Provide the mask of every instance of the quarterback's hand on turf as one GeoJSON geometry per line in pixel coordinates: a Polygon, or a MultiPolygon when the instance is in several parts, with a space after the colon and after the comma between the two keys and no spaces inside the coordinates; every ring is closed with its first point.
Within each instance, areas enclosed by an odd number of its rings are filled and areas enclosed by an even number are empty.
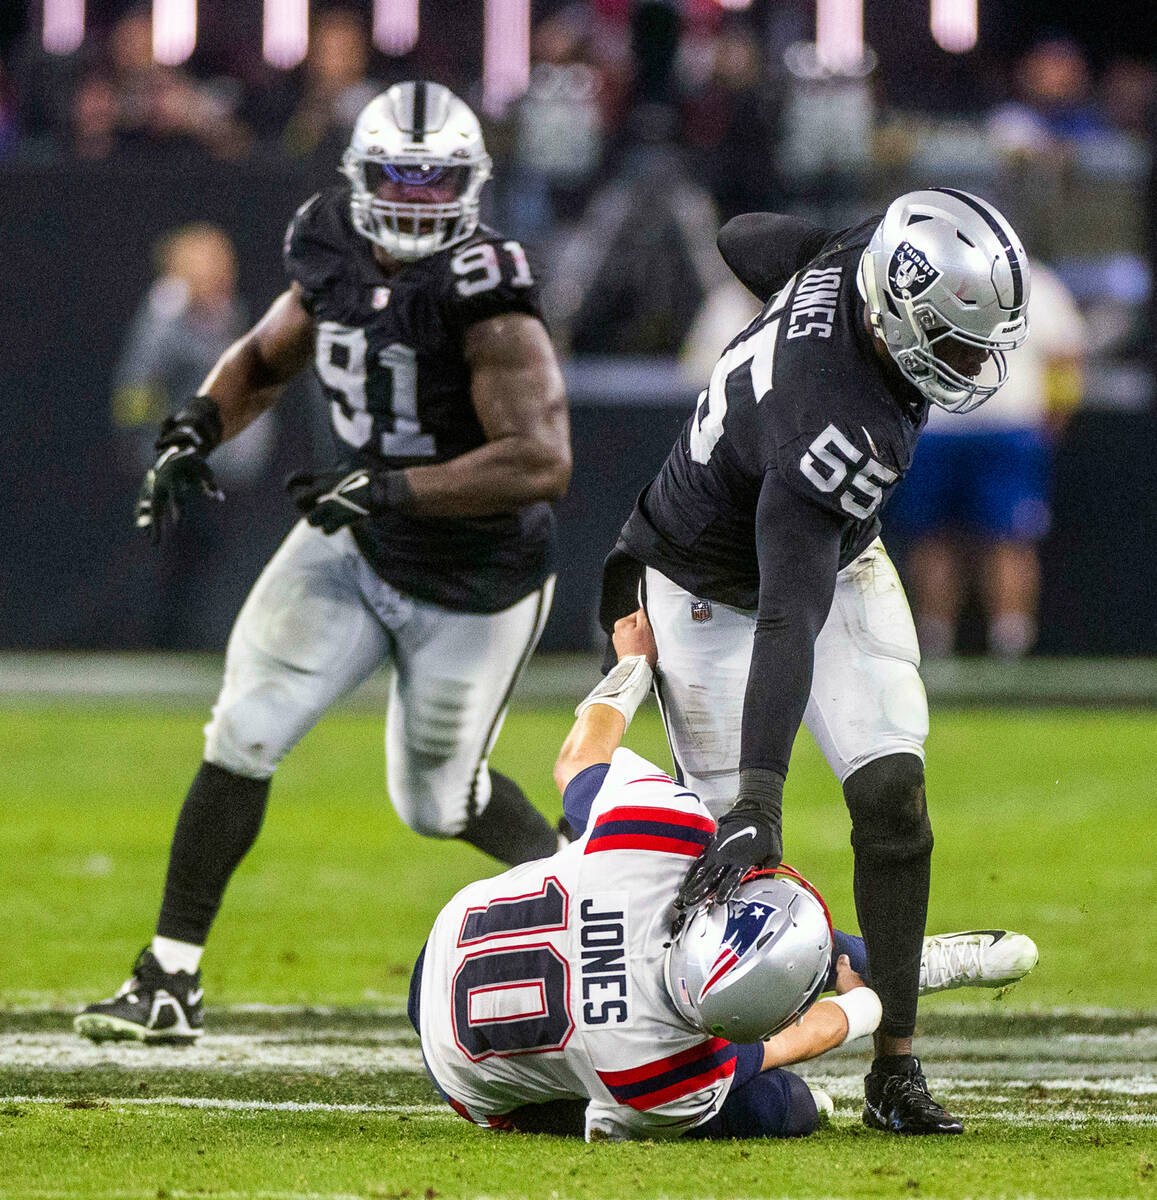
{"type": "Polygon", "coordinates": [[[768,814],[757,808],[737,807],[732,809],[718,821],[714,838],[693,865],[685,878],[675,901],[677,907],[683,909],[694,908],[710,899],[717,903],[725,903],[752,868],[778,866],[782,858],[782,843],[780,827],[768,814]]]}

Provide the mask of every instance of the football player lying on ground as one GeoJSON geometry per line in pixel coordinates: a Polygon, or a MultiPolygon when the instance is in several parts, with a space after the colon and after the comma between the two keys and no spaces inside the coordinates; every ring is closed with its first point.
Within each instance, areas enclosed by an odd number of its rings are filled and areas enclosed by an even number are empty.
{"type": "MultiPolygon", "coordinates": [[[[554,768],[575,841],[559,853],[467,886],[442,910],[414,969],[408,1010],[436,1088],[459,1115],[488,1128],[587,1135],[587,1139],[783,1137],[812,1133],[831,1101],[785,1068],[876,1030],[882,1006],[871,988],[863,940],[835,930],[819,893],[789,867],[751,873],[726,904],[704,905],[688,913],[673,934],[674,902],[689,861],[703,852],[715,823],[698,797],[619,743],[631,717],[650,688],[656,648],[642,610],[617,622],[614,637],[619,665],[582,703],[554,768]],[[815,1002],[821,992],[835,988],[836,997],[815,1002]]],[[[988,930],[925,939],[921,972],[921,994],[969,985],[1001,986],[1019,979],[1036,963],[1036,946],[1024,935],[988,930]]]]}

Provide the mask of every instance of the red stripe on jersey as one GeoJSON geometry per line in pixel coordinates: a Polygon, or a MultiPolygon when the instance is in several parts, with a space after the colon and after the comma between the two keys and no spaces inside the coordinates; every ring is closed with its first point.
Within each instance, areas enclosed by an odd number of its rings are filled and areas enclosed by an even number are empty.
{"type": "Polygon", "coordinates": [[[600,1078],[608,1087],[622,1086],[650,1079],[687,1064],[709,1056],[727,1047],[729,1043],[726,1039],[713,1038],[707,1041],[699,1043],[675,1055],[651,1061],[640,1066],[621,1071],[608,1072],[598,1071],[600,1078]]]}
{"type": "Polygon", "coordinates": [[[640,820],[679,825],[709,833],[714,833],[715,823],[711,817],[675,809],[653,806],[628,805],[615,807],[604,812],[597,818],[595,826],[621,820],[640,820]]]}
{"type": "Polygon", "coordinates": [[[720,1079],[732,1076],[736,1068],[737,1056],[733,1055],[727,1060],[685,1080],[655,1091],[632,1098],[626,1101],[629,1106],[639,1111],[646,1111],[703,1089],[720,1079]]]}
{"type": "Polygon", "coordinates": [[[640,777],[627,782],[629,787],[631,784],[652,782],[674,784],[675,781],[669,776],[662,774],[658,775],[640,777]]]}
{"type": "Polygon", "coordinates": [[[703,843],[678,840],[659,836],[638,834],[601,837],[597,842],[590,842],[584,850],[584,855],[616,850],[639,850],[677,854],[697,858],[704,850],[703,843]]]}
{"type": "Polygon", "coordinates": [[[486,1116],[477,1121],[462,1103],[446,1095],[446,1099],[452,1108],[459,1116],[473,1124],[486,1124],[489,1128],[504,1129],[510,1128],[510,1120],[508,1115],[492,1116],[486,1116]]]}

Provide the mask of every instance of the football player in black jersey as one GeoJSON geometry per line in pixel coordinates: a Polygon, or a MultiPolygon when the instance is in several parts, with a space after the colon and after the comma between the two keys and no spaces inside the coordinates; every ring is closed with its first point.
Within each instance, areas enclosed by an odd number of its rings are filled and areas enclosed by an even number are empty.
{"type": "Polygon", "coordinates": [[[908,467],[931,402],[959,412],[987,400],[1006,378],[1006,356],[1027,335],[1028,262],[1008,222],[987,202],[955,189],[931,189],[902,196],[879,218],[835,234],[775,213],[736,217],[719,233],[720,252],[737,276],[764,304],[763,312],[727,347],[679,440],[657,478],[642,493],[606,566],[604,624],[635,607],[640,578],[658,646],[659,695],[680,778],[705,800],[719,820],[716,838],[688,875],[680,895],[683,907],[726,898],[749,868],[781,861],[781,798],[793,738],[805,722],[841,783],[852,820],[857,910],[883,1012],[863,1115],[867,1125],[904,1133],[959,1133],[963,1126],[931,1098],[912,1048],[920,954],[927,905],[932,835],[925,803],[923,746],[928,720],[915,631],[900,582],[879,538],[879,505],[908,467]]]}
{"type": "Polygon", "coordinates": [[[177,821],[156,935],[117,996],[86,1008],[76,1019],[77,1031],[96,1039],[191,1041],[201,1033],[199,957],[228,881],[259,832],[276,764],[332,704],[387,662],[394,668],[386,731],[388,793],[401,818],[421,835],[462,839],[509,865],[555,852],[559,837],[514,782],[487,767],[509,698],[545,624],[553,589],[554,524],[549,504],[567,488],[571,467],[568,416],[560,370],[540,314],[536,282],[521,245],[479,225],[479,194],[491,170],[477,119],[463,102],[439,84],[416,82],[393,86],[362,110],[340,167],[348,182],[308,199],[289,225],[284,256],[291,283],[256,326],[223,355],[194,399],[164,424],[137,508],[137,525],[157,539],[196,494],[219,495],[206,456],[273,403],[283,385],[312,361],[330,408],[339,466],[294,476],[289,486],[302,518],[265,569],[242,608],[229,641],[224,684],[206,733],[205,757],[177,821]]]}

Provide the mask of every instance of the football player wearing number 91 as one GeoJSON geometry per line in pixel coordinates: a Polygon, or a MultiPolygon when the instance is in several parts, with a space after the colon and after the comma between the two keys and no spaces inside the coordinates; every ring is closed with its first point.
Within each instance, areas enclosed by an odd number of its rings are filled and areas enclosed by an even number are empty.
{"type": "Polygon", "coordinates": [[[880,505],[909,465],[931,403],[961,413],[992,398],[1007,376],[1007,356],[1026,336],[1029,266],[1021,243],[1005,218],[984,200],[948,187],[903,194],[880,216],[838,233],[770,212],[736,217],[718,235],[723,258],[765,308],[726,348],[695,411],[657,478],[643,491],[606,566],[603,625],[636,607],[640,584],[658,645],[659,693],[679,778],[702,797],[719,821],[716,838],[689,872],[679,900],[686,907],[726,897],[749,869],[781,862],[781,798],[792,744],[803,721],[841,783],[851,819],[857,913],[883,1010],[863,1113],[868,1126],[908,1134],[959,1134],[963,1125],[932,1098],[912,1049],[921,947],[929,890],[932,835],[925,799],[923,743],[929,724],[916,635],[901,584],[879,538],[880,505]]]}
{"type": "Polygon", "coordinates": [[[200,955],[230,877],[258,834],[276,764],[329,707],[385,663],[395,668],[385,729],[388,795],[403,820],[420,835],[464,840],[509,865],[554,852],[559,837],[513,781],[487,768],[509,698],[544,626],[553,591],[554,524],[549,504],[568,486],[571,467],[568,417],[561,374],[540,314],[536,282],[521,245],[479,225],[479,195],[491,169],[476,116],[440,84],[409,81],[378,95],[360,114],[340,167],[347,181],[306,201],[292,218],[284,244],[290,287],[216,365],[195,398],[164,424],[137,507],[137,525],[157,541],[194,495],[218,495],[206,456],[273,403],[282,386],[312,362],[329,406],[339,465],[294,476],[288,486],[303,517],[268,564],[241,610],[229,640],[224,684],[206,732],[205,754],[177,822],[155,937],[115,998],[87,1007],[75,1020],[78,1031],[92,1038],[189,1041],[201,1034],[200,955]]]}

